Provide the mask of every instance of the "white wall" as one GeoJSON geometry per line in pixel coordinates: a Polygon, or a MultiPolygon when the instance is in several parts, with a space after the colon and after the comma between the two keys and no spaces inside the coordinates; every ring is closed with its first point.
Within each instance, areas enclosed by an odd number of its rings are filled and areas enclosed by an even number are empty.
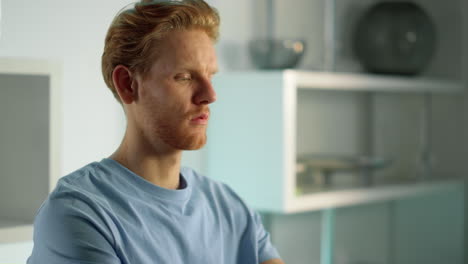
{"type": "Polygon", "coordinates": [[[68,173],[89,162],[103,157],[110,154],[119,141],[123,128],[123,121],[119,107],[105,86],[100,73],[100,57],[103,47],[103,39],[108,25],[114,15],[127,1],[93,1],[89,0],[81,1],[60,1],[54,0],[38,1],[16,0],[4,0],[2,4],[2,35],[0,41],[0,57],[29,57],[54,60],[63,65],[63,77],[62,104],[63,110],[62,131],[63,137],[62,154],[62,174],[68,173]]]}

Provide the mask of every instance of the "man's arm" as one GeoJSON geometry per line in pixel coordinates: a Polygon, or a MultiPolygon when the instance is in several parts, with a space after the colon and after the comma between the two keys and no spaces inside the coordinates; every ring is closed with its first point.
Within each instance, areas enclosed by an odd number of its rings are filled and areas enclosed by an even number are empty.
{"type": "Polygon", "coordinates": [[[263,264],[286,264],[280,259],[271,259],[269,260],[268,260],[264,262],[260,263],[263,264]]]}
{"type": "Polygon", "coordinates": [[[263,264],[284,264],[279,255],[276,249],[272,244],[270,240],[270,236],[266,229],[264,228],[261,217],[257,212],[253,211],[255,226],[256,224],[256,231],[257,243],[259,250],[260,260],[266,260],[260,263],[263,264]]]}

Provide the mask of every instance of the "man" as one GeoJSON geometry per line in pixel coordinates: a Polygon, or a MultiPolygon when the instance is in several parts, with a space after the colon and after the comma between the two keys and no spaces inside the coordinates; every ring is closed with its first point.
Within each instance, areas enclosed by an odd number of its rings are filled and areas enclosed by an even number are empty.
{"type": "Polygon", "coordinates": [[[218,34],[219,17],[216,11],[201,0],[158,2],[141,1],[133,8],[119,14],[110,26],[106,39],[102,62],[103,73],[106,83],[124,108],[127,119],[127,129],[120,147],[108,158],[90,164],[62,178],[38,212],[35,220],[33,253],[28,260],[28,264],[93,264],[151,264],[155,263],[182,264],[258,264],[282,264],[277,251],[271,244],[269,235],[264,229],[258,214],[249,209],[229,187],[200,175],[192,170],[179,168],[182,150],[200,149],[206,143],[206,129],[210,114],[208,105],[217,99],[210,80],[217,70],[216,54],[213,46],[218,34]]]}

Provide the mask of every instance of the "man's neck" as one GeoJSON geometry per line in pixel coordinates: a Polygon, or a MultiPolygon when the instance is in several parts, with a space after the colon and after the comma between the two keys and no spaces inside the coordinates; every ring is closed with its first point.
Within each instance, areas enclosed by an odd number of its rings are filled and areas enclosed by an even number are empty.
{"type": "Polygon", "coordinates": [[[110,156],[111,159],[115,160],[139,176],[156,185],[168,189],[178,189],[180,182],[180,173],[181,151],[174,151],[158,152],[150,151],[146,148],[147,144],[143,144],[140,142],[132,142],[126,136],[122,143],[115,153],[110,156]]]}

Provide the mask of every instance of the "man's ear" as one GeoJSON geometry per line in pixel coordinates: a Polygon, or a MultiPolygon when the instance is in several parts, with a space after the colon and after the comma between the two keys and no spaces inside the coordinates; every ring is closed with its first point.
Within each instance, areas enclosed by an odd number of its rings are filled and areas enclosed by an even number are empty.
{"type": "Polygon", "coordinates": [[[120,98],[122,103],[129,104],[137,100],[137,94],[138,84],[136,80],[128,68],[122,65],[117,65],[114,69],[112,75],[113,83],[116,90],[120,98]]]}

